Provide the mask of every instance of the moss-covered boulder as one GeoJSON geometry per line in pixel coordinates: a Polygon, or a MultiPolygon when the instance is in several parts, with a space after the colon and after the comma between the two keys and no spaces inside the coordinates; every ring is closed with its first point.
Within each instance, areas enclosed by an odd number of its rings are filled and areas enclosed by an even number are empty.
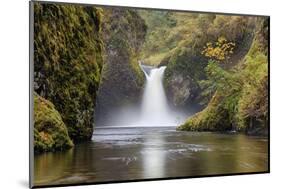
{"type": "Polygon", "coordinates": [[[138,63],[139,52],[142,44],[144,42],[146,31],[146,26],[142,18],[135,11],[118,8],[108,8],[103,11],[104,19],[102,27],[103,37],[105,45],[105,62],[102,74],[102,79],[98,93],[96,114],[95,115],[98,124],[109,124],[112,114],[112,113],[121,107],[137,103],[141,98],[145,79],[142,71],[138,63]]]}
{"type": "Polygon", "coordinates": [[[206,108],[200,112],[197,113],[185,122],[184,124],[177,128],[177,130],[194,131],[222,131],[231,130],[232,126],[228,110],[225,108],[225,104],[223,103],[224,97],[220,94],[216,93],[211,100],[206,108]]]}
{"type": "Polygon", "coordinates": [[[52,102],[61,115],[63,121],[68,129],[69,135],[73,141],[87,140],[91,139],[94,124],[94,120],[93,116],[94,112],[96,96],[101,76],[101,71],[103,64],[103,44],[100,32],[101,28],[101,10],[91,6],[83,6],[67,4],[55,4],[44,2],[34,2],[34,89],[39,95],[52,102]]]}
{"type": "Polygon", "coordinates": [[[49,101],[45,99],[34,93],[34,150],[36,153],[50,151],[64,150],[69,148],[73,146],[73,143],[70,138],[68,134],[67,128],[64,123],[58,111],[56,110],[54,105],[49,101]]]}

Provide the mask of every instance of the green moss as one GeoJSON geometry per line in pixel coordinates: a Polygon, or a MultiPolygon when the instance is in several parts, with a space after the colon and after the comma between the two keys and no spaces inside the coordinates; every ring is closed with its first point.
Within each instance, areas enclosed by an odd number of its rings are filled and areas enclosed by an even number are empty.
{"type": "Polygon", "coordinates": [[[138,87],[142,86],[144,82],[144,75],[138,63],[139,51],[144,40],[144,37],[146,32],[146,28],[143,20],[139,16],[136,12],[127,10],[128,11],[121,10],[116,8],[114,9],[105,10],[104,13],[106,16],[103,29],[104,35],[104,39],[106,43],[107,49],[106,55],[109,59],[114,56],[115,57],[117,63],[119,59],[123,60],[123,64],[129,69],[128,72],[133,72],[133,75],[136,76],[138,87]],[[117,54],[113,55],[110,54],[111,51],[115,51],[117,54]]]}
{"type": "Polygon", "coordinates": [[[67,129],[58,111],[56,110],[54,105],[49,101],[45,99],[34,93],[34,150],[36,153],[41,152],[60,150],[64,150],[73,146],[71,139],[69,137],[67,129]]]}
{"type": "Polygon", "coordinates": [[[156,66],[160,64],[165,57],[167,53],[163,52],[165,53],[157,53],[148,57],[149,58],[146,58],[142,61],[146,62],[144,63],[149,65],[156,66]]]}
{"type": "Polygon", "coordinates": [[[93,117],[97,90],[99,85],[103,63],[103,45],[101,35],[101,20],[102,14],[100,9],[97,9],[92,6],[84,6],[65,4],[58,4],[35,2],[34,7],[34,71],[35,91],[40,95],[50,101],[55,105],[68,129],[70,137],[75,141],[86,140],[90,139],[93,131],[94,121],[93,117]]]}
{"type": "Polygon", "coordinates": [[[137,85],[140,87],[138,88],[143,88],[145,80],[145,77],[143,72],[140,67],[136,56],[131,56],[130,61],[130,66],[131,68],[135,74],[137,78],[137,85]]]}
{"type": "Polygon", "coordinates": [[[199,112],[185,122],[184,124],[177,128],[178,130],[195,131],[220,131],[231,130],[232,126],[229,117],[229,113],[222,102],[223,98],[222,94],[220,94],[216,93],[211,100],[206,108],[200,112],[199,112]]]}
{"type": "Polygon", "coordinates": [[[247,132],[251,130],[255,130],[259,133],[259,130],[266,130],[268,126],[267,124],[268,116],[268,59],[265,53],[267,51],[261,51],[261,44],[256,40],[253,44],[251,49],[249,53],[244,62],[245,66],[244,71],[244,84],[243,88],[241,92],[241,97],[238,102],[237,106],[238,110],[237,114],[238,122],[238,129],[243,130],[247,132]]]}

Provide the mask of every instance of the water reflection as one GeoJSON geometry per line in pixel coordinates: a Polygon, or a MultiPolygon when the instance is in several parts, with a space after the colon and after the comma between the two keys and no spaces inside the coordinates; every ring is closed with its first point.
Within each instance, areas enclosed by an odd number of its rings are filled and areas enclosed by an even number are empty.
{"type": "Polygon", "coordinates": [[[165,169],[165,161],[166,155],[164,149],[164,143],[165,145],[164,137],[161,135],[155,135],[157,136],[151,135],[149,135],[144,138],[144,150],[141,151],[143,160],[142,162],[143,166],[143,178],[159,178],[164,177],[165,169]]]}
{"type": "Polygon", "coordinates": [[[92,141],[76,145],[73,149],[65,152],[49,153],[35,156],[35,185],[62,184],[81,183],[92,182],[129,180],[155,178],[192,176],[252,172],[263,172],[268,170],[268,142],[266,138],[262,138],[250,137],[238,134],[232,135],[213,133],[181,132],[175,131],[175,128],[164,127],[158,128],[104,128],[96,130],[92,141]]]}
{"type": "Polygon", "coordinates": [[[41,155],[35,155],[34,164],[34,177],[36,184],[46,183],[51,182],[56,178],[59,178],[64,176],[65,175],[65,171],[68,167],[73,165],[72,158],[73,160],[73,148],[65,152],[49,153],[39,154],[41,155]]]}

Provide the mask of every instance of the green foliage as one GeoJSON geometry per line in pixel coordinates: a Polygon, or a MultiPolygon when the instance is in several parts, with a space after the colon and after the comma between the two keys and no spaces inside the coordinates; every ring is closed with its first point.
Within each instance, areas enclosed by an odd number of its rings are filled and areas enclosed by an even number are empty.
{"type": "Polygon", "coordinates": [[[100,79],[100,74],[103,62],[102,52],[104,47],[100,36],[102,11],[92,7],[85,6],[61,4],[40,3],[34,2],[34,69],[35,91],[40,95],[54,103],[68,129],[70,137],[75,141],[90,139],[92,134],[94,122],[93,117],[96,95],[100,79]]]}
{"type": "Polygon", "coordinates": [[[235,120],[235,116],[237,112],[237,105],[239,97],[239,93],[241,89],[241,83],[239,78],[240,72],[235,73],[225,70],[219,66],[218,62],[210,60],[207,67],[205,69],[207,75],[207,79],[200,81],[200,86],[204,89],[201,95],[205,97],[205,102],[211,99],[206,108],[202,111],[198,113],[186,122],[186,123],[179,127],[180,131],[181,130],[218,131],[229,130],[233,128],[233,124],[232,124],[235,120]]]}
{"type": "Polygon", "coordinates": [[[39,96],[38,94],[34,93],[34,150],[36,153],[41,152],[60,150],[64,150],[73,146],[71,139],[69,137],[67,129],[58,111],[56,110],[54,105],[49,101],[39,96]]]}
{"type": "Polygon", "coordinates": [[[268,112],[268,68],[267,57],[264,53],[255,50],[259,44],[253,44],[253,49],[246,58],[245,63],[246,65],[243,76],[244,82],[243,88],[241,92],[241,98],[239,99],[238,106],[239,129],[246,130],[250,123],[248,122],[251,120],[256,120],[259,122],[263,122],[262,125],[263,127],[267,126],[268,112]]]}
{"type": "Polygon", "coordinates": [[[267,134],[268,106],[268,71],[267,44],[261,43],[265,41],[266,34],[263,30],[263,35],[261,35],[260,25],[266,28],[263,23],[268,21],[265,19],[258,22],[254,40],[248,53],[240,63],[231,70],[227,70],[221,67],[216,61],[210,60],[205,69],[207,77],[207,79],[200,81],[201,86],[204,90],[203,96],[204,95],[211,99],[206,108],[189,119],[184,124],[179,127],[180,130],[208,130],[212,131],[223,130],[229,130],[234,128],[245,131],[249,134],[267,134]]]}
{"type": "MultiPolygon", "coordinates": [[[[201,47],[209,41],[213,41],[222,36],[231,41],[237,41],[238,50],[248,45],[248,42],[245,42],[245,39],[251,39],[252,35],[251,34],[254,27],[253,23],[254,19],[242,16],[227,16],[211,14],[186,13],[158,11],[151,11],[141,10],[140,14],[145,21],[148,27],[148,31],[146,37],[146,39],[142,53],[142,57],[146,63],[156,65],[162,63],[158,54],[162,54],[162,61],[165,57],[163,54],[167,56],[171,56],[176,48],[183,46],[192,48],[196,46],[201,47]]],[[[201,53],[201,49],[197,49],[199,50],[201,53]]]]}
{"type": "Polygon", "coordinates": [[[208,100],[215,92],[216,91],[224,92],[227,97],[235,95],[241,90],[241,82],[240,78],[241,74],[238,70],[238,72],[232,71],[228,71],[222,68],[217,61],[212,60],[211,59],[205,69],[206,74],[208,79],[199,81],[199,83],[203,91],[202,92],[201,96],[206,98],[203,100],[208,101],[208,100]]]}
{"type": "MultiPolygon", "coordinates": [[[[182,27],[179,26],[183,21],[184,15],[181,14],[163,11],[152,11],[140,10],[140,14],[146,22],[148,26],[148,30],[144,46],[142,53],[142,57],[147,64],[158,65],[165,56],[165,55],[178,46],[179,42],[184,39],[184,34],[180,31],[182,27]]],[[[188,13],[184,18],[189,18],[188,13]]]]}

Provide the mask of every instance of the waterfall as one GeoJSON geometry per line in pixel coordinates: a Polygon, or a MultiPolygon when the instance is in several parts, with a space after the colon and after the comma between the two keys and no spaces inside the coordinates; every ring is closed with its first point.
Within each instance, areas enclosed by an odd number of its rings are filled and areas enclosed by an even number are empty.
{"type": "Polygon", "coordinates": [[[141,106],[141,111],[139,125],[146,126],[174,126],[179,125],[180,117],[175,116],[174,112],[170,110],[165,92],[163,85],[163,78],[166,66],[162,66],[158,68],[154,68],[150,66],[146,66],[141,64],[140,65],[142,69],[145,74],[146,80],[142,101],[141,106]]]}
{"type": "Polygon", "coordinates": [[[145,83],[143,94],[141,98],[140,104],[126,105],[111,112],[110,117],[106,125],[97,125],[96,128],[105,126],[110,127],[146,127],[169,126],[177,126],[183,123],[186,119],[188,115],[181,111],[177,110],[173,110],[169,107],[167,99],[163,85],[163,78],[165,71],[166,67],[164,66],[158,68],[150,66],[144,65],[140,63],[140,66],[145,75],[146,80],[145,83]]]}

